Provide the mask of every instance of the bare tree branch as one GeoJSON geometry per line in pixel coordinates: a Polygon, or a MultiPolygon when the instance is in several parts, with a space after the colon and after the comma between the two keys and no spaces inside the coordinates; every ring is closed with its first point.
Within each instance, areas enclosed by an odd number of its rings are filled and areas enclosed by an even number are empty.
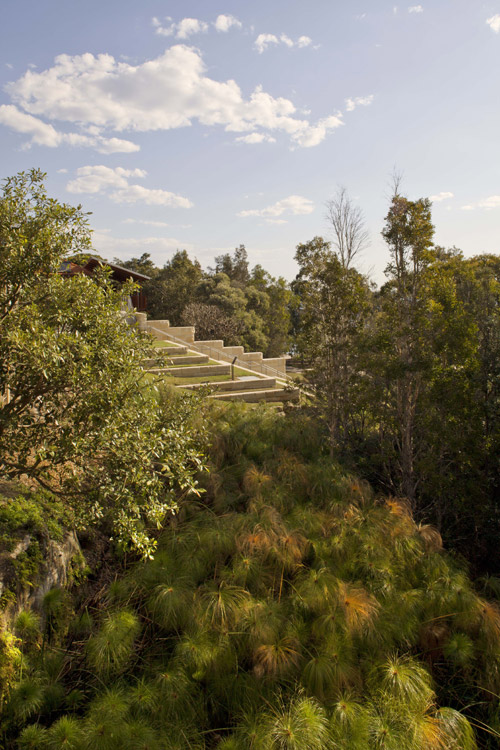
{"type": "Polygon", "coordinates": [[[326,202],[326,218],[333,231],[333,243],[337,251],[339,259],[344,269],[349,268],[356,256],[360,255],[369,243],[369,235],[365,228],[365,224],[363,212],[359,207],[354,205],[345,187],[339,186],[334,197],[326,202]]]}

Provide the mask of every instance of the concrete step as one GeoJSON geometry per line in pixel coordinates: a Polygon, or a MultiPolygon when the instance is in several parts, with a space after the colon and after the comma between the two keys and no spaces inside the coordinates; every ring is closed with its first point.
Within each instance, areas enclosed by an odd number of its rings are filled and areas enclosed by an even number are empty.
{"type": "Polygon", "coordinates": [[[192,346],[202,348],[204,347],[222,350],[224,346],[223,340],[195,340],[192,346]]]}
{"type": "Polygon", "coordinates": [[[261,389],[262,390],[231,392],[218,392],[210,395],[209,398],[227,401],[244,401],[250,403],[263,401],[268,402],[279,402],[290,401],[295,402],[299,400],[299,389],[290,390],[278,389],[267,390],[261,389]]]}
{"type": "MultiPolygon", "coordinates": [[[[237,391],[241,392],[249,390],[251,391],[263,389],[271,389],[275,387],[276,383],[275,379],[269,378],[251,378],[247,380],[233,380],[211,383],[208,384],[217,391],[222,391],[226,392],[237,391]]],[[[185,389],[195,390],[207,385],[207,383],[197,383],[195,384],[189,384],[182,386],[185,389]]]]}
{"type": "Polygon", "coordinates": [[[174,365],[204,365],[209,363],[209,357],[206,355],[189,354],[189,355],[172,356],[168,355],[165,358],[165,366],[174,365]]]}
{"type": "Polygon", "coordinates": [[[189,350],[187,346],[183,346],[171,345],[173,346],[157,347],[158,351],[165,355],[173,356],[184,355],[188,354],[189,350]]]}
{"type": "Polygon", "coordinates": [[[244,350],[243,346],[234,345],[236,346],[224,346],[222,351],[226,356],[233,357],[240,357],[244,354],[244,350]]]}
{"type": "Polygon", "coordinates": [[[167,359],[181,355],[187,355],[188,351],[187,347],[175,347],[174,350],[166,347],[158,348],[158,352],[157,356],[143,360],[142,366],[146,369],[156,367],[161,367],[167,359]]]}
{"type": "Polygon", "coordinates": [[[161,375],[161,374],[174,376],[177,377],[196,377],[226,375],[231,375],[231,366],[227,364],[208,365],[199,365],[176,367],[155,368],[150,370],[151,373],[161,375]]]}

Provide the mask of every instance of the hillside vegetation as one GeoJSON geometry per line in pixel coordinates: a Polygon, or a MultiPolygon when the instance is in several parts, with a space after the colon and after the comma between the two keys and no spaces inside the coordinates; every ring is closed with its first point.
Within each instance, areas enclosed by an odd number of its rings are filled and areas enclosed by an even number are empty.
{"type": "Polygon", "coordinates": [[[3,725],[11,743],[19,732],[19,748],[222,748],[288,749],[343,748],[464,749],[475,747],[475,734],[488,722],[490,729],[478,732],[483,746],[499,730],[496,697],[500,680],[500,610],[472,587],[463,568],[442,551],[439,534],[429,526],[417,526],[404,502],[391,498],[374,498],[368,487],[330,461],[315,423],[299,414],[232,406],[214,407],[214,433],[204,499],[184,503],[180,513],[161,534],[155,559],[133,565],[90,601],[70,604],[62,596],[49,602],[45,628],[40,631],[35,617],[26,613],[17,620],[16,633],[23,638],[18,677],[3,713],[3,725]]]}
{"type": "MultiPolygon", "coordinates": [[[[165,294],[216,328],[237,321],[233,333],[280,347],[289,339],[304,364],[305,393],[301,405],[284,407],[219,404],[205,398],[205,391],[183,394],[143,374],[155,352],[152,339],[128,324],[122,301],[134,285],[116,290],[104,268],[93,278],[57,274],[62,257],[78,257],[92,250],[85,213],[47,197],[41,173],[35,169],[6,181],[0,204],[0,556],[2,627],[0,631],[0,748],[7,750],[466,750],[499,746],[500,620],[498,566],[498,448],[500,440],[500,263],[493,256],[464,259],[459,251],[434,247],[429,200],[410,201],[395,191],[383,231],[390,253],[386,284],[377,291],[352,263],[365,241],[360,214],[343,192],[330,205],[334,243],[318,237],[296,248],[299,272],[291,287],[257,267],[250,273],[244,248],[220,257],[206,275],[181,252],[152,277],[161,303],[165,294]],[[46,579],[58,547],[71,537],[73,545],[60,588],[46,579]],[[194,273],[194,300],[181,291],[194,273]],[[243,315],[231,315],[241,300],[243,315]]],[[[144,270],[149,258],[129,261],[144,270]]]]}

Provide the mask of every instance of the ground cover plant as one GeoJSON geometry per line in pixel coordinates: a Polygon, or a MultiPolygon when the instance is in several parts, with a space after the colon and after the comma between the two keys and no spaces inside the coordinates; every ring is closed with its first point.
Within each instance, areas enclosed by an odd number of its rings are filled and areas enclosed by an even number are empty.
{"type": "Polygon", "coordinates": [[[296,409],[285,415],[271,408],[213,404],[210,419],[212,426],[211,471],[204,478],[204,496],[184,502],[179,513],[161,534],[155,559],[132,564],[92,601],[76,604],[76,617],[53,619],[53,630],[41,629],[34,615],[25,612],[16,623],[18,657],[3,710],[4,746],[8,748],[136,749],[305,750],[340,748],[347,750],[464,750],[496,746],[500,727],[497,712],[500,677],[500,610],[474,589],[463,568],[442,550],[440,536],[433,528],[416,524],[404,500],[373,497],[369,487],[346,473],[324,453],[325,440],[316,423],[296,409]]]}

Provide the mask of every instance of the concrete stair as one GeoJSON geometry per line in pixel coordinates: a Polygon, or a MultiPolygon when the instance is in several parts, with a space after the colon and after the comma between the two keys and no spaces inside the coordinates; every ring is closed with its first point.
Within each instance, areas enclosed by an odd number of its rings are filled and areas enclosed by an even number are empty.
{"type": "Polygon", "coordinates": [[[188,350],[187,346],[177,346],[175,345],[170,347],[158,347],[158,353],[156,357],[147,359],[143,361],[143,366],[145,369],[149,369],[153,367],[160,366],[168,359],[180,356],[188,355],[188,350]]]}
{"type": "Polygon", "coordinates": [[[268,402],[278,402],[293,401],[297,402],[299,399],[299,389],[285,390],[281,388],[275,389],[244,390],[238,391],[223,391],[210,394],[210,398],[218,400],[231,401],[244,401],[250,403],[254,403],[263,401],[268,402]]]}
{"type": "Polygon", "coordinates": [[[152,368],[148,371],[153,374],[160,375],[170,375],[176,377],[207,377],[231,374],[231,366],[228,364],[207,364],[205,365],[192,365],[173,367],[152,368]]]}
{"type": "MultiPolygon", "coordinates": [[[[272,389],[276,387],[276,380],[269,378],[254,378],[256,379],[240,380],[232,380],[210,383],[207,384],[214,390],[228,392],[236,391],[240,392],[246,390],[272,389]]],[[[182,386],[185,389],[195,390],[201,387],[205,387],[207,383],[198,383],[194,384],[189,384],[182,386]]]]}
{"type": "Polygon", "coordinates": [[[168,346],[158,347],[158,358],[148,360],[144,364],[152,374],[159,376],[163,375],[178,378],[199,378],[199,382],[187,384],[178,383],[177,386],[191,391],[207,385],[211,390],[209,398],[227,401],[244,401],[252,404],[261,401],[272,402],[299,401],[299,389],[285,388],[286,357],[264,359],[262,352],[245,352],[242,346],[225,346],[223,340],[195,341],[195,330],[193,326],[179,327],[170,326],[169,321],[148,321],[145,316],[138,321],[141,328],[147,331],[160,341],[168,342],[168,346]],[[213,382],[203,382],[204,378],[208,379],[214,376],[230,376],[235,373],[231,365],[232,359],[236,357],[235,368],[248,374],[239,378],[213,382]]]}
{"type": "Polygon", "coordinates": [[[190,351],[187,346],[172,345],[174,346],[162,347],[158,348],[164,355],[169,356],[178,356],[187,355],[190,351]]]}
{"type": "Polygon", "coordinates": [[[209,363],[209,359],[208,355],[203,355],[192,353],[187,355],[173,356],[167,355],[165,358],[165,363],[168,367],[169,364],[174,366],[187,365],[204,365],[209,363]]]}

